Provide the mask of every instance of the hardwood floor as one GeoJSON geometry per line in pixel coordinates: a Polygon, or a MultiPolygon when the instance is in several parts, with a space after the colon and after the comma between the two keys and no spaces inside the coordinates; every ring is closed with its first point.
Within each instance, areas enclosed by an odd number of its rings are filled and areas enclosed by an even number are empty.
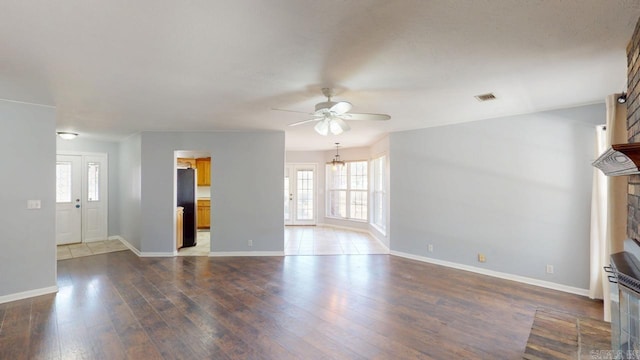
{"type": "Polygon", "coordinates": [[[521,359],[523,354],[536,309],[542,307],[602,319],[602,303],[582,297],[387,255],[313,256],[231,258],[188,257],[162,258],[139,258],[129,251],[58,261],[59,293],[0,305],[0,359],[301,359],[402,359],[521,359]]]}

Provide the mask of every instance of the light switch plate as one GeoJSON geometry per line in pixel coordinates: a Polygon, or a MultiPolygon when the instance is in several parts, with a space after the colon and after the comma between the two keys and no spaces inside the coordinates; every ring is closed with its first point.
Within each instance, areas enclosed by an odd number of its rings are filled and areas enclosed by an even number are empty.
{"type": "Polygon", "coordinates": [[[27,203],[27,209],[41,209],[41,200],[28,200],[27,203]]]}

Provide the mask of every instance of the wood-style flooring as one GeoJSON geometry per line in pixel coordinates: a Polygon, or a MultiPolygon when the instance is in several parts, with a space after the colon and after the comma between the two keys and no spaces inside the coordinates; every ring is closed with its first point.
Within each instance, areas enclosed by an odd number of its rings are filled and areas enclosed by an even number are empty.
{"type": "Polygon", "coordinates": [[[602,319],[602,303],[578,296],[388,255],[362,255],[222,258],[197,257],[138,258],[130,250],[58,261],[58,293],[0,305],[0,359],[522,359],[536,309],[542,307],[602,319]]]}
{"type": "Polygon", "coordinates": [[[598,359],[610,358],[612,354],[611,350],[611,324],[604,321],[581,317],[566,313],[545,309],[538,309],[536,312],[523,359],[527,360],[598,359]]]}

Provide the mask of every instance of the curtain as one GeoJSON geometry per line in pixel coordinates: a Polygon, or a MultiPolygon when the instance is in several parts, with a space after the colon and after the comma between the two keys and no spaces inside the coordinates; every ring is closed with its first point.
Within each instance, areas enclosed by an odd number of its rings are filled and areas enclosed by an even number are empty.
{"type": "MultiPolygon", "coordinates": [[[[590,280],[589,297],[604,300],[604,317],[606,321],[610,321],[609,281],[602,268],[609,264],[610,254],[623,250],[623,243],[626,237],[627,215],[627,176],[605,177],[600,170],[594,168],[593,181],[591,222],[590,257],[590,280]]],[[[595,158],[613,144],[628,143],[626,123],[626,105],[619,105],[616,100],[619,94],[614,94],[607,97],[606,102],[606,126],[597,126],[596,135],[595,158]]]]}

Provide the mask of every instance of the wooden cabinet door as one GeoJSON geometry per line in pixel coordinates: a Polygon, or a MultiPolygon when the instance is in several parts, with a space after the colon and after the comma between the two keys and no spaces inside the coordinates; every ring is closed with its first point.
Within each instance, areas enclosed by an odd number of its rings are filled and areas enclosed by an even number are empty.
{"type": "Polygon", "coordinates": [[[206,229],[210,228],[210,200],[198,200],[197,213],[197,227],[200,229],[206,229]]]}
{"type": "Polygon", "coordinates": [[[200,158],[196,159],[197,177],[198,186],[210,186],[210,171],[211,157],[207,158],[200,158]]]}
{"type": "Polygon", "coordinates": [[[180,164],[187,164],[192,168],[196,168],[197,165],[196,160],[197,159],[191,158],[177,158],[177,163],[180,164]]]}
{"type": "Polygon", "coordinates": [[[176,222],[176,249],[180,249],[183,245],[183,218],[184,208],[182,207],[177,207],[176,222]]]}

